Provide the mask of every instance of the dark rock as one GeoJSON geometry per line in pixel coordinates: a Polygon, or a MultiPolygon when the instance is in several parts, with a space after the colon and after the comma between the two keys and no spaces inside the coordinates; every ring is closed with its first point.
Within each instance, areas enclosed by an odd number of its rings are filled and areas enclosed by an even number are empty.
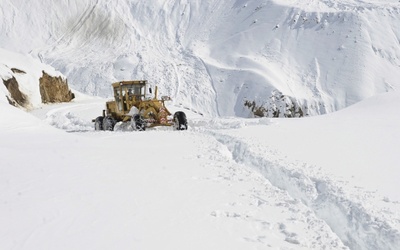
{"type": "Polygon", "coordinates": [[[74,95],[69,88],[66,80],[62,79],[62,77],[56,77],[48,75],[46,72],[42,71],[43,75],[42,76],[39,80],[40,93],[41,95],[42,103],[50,103],[67,102],[71,101],[75,96],[74,95]]]}
{"type": "Polygon", "coordinates": [[[14,106],[18,106],[27,107],[27,106],[29,103],[28,98],[25,94],[20,91],[18,83],[14,76],[11,78],[7,80],[3,80],[3,82],[9,92],[11,96],[7,96],[7,98],[10,104],[14,106]]]}

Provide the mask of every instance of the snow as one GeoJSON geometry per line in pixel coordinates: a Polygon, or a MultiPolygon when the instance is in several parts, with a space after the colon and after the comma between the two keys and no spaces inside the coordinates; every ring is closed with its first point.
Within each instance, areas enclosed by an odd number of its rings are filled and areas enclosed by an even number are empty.
{"type": "Polygon", "coordinates": [[[248,0],[226,1],[80,1],[72,0],[59,3],[50,0],[36,1],[2,0],[0,4],[0,77],[7,80],[14,75],[33,103],[33,109],[26,112],[8,105],[6,87],[0,83],[0,187],[0,249],[271,249],[400,249],[400,206],[398,157],[400,153],[400,96],[398,92],[400,72],[399,2],[387,0],[256,1],[248,0]],[[166,103],[171,112],[183,110],[189,119],[188,131],[174,131],[170,128],[154,128],[143,132],[133,131],[95,132],[91,120],[100,115],[111,92],[110,84],[116,80],[146,79],[160,88],[160,95],[170,95],[173,101],[166,103]],[[309,108],[310,116],[299,118],[249,118],[251,113],[242,106],[245,99],[266,103],[271,95],[279,92],[294,97],[309,108]],[[76,96],[71,103],[41,105],[37,82],[42,70],[54,75],[66,76],[76,96]],[[26,74],[12,73],[11,68],[23,70],[26,74]]]}
{"type": "Polygon", "coordinates": [[[154,129],[143,132],[95,132],[90,119],[100,114],[105,100],[79,95],[72,103],[47,105],[28,114],[1,102],[1,117],[7,117],[1,124],[0,157],[2,161],[0,172],[2,194],[0,199],[1,223],[0,238],[4,249],[132,249],[205,249],[255,249],[268,247],[278,249],[362,249],[397,249],[400,243],[399,224],[398,165],[400,126],[398,117],[394,116],[400,99],[396,92],[374,97],[349,108],[329,115],[299,119],[281,119],[205,118],[188,110],[189,131],[173,131],[169,129],[154,129]]]}
{"type": "Polygon", "coordinates": [[[76,0],[59,3],[49,0],[44,0],[40,3],[11,0],[2,0],[0,18],[4,20],[0,28],[0,43],[4,49],[31,55],[52,66],[67,76],[72,88],[87,94],[105,97],[112,96],[109,86],[111,82],[135,79],[147,79],[151,84],[160,86],[160,92],[172,97],[174,102],[211,116],[230,116],[249,117],[249,110],[243,106],[245,100],[253,101],[262,106],[275,90],[295,98],[312,115],[329,113],[349,106],[377,94],[393,91],[399,87],[400,47],[399,2],[394,0],[372,1],[347,0],[343,1],[288,0],[186,1],[165,0],[143,1],[80,1],[76,0]],[[53,9],[43,14],[47,8],[53,9]]]}

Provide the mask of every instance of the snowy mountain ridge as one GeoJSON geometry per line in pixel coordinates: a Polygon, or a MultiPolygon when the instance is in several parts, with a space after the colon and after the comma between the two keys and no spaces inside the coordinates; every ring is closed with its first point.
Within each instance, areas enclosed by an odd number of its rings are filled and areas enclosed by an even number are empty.
{"type": "Polygon", "coordinates": [[[266,109],[273,91],[278,91],[296,101],[303,109],[303,113],[313,115],[335,111],[377,94],[395,90],[399,87],[400,67],[400,10],[398,1],[360,1],[350,0],[337,2],[332,0],[318,1],[245,0],[229,1],[125,1],[111,2],[102,0],[57,2],[46,0],[42,3],[6,0],[1,5],[0,16],[4,21],[0,28],[0,41],[4,49],[30,54],[51,65],[67,76],[72,87],[87,94],[105,96],[111,96],[110,83],[121,80],[136,79],[147,79],[154,85],[159,85],[161,92],[172,97],[175,102],[212,116],[253,116],[244,103],[248,101],[266,109]],[[52,10],[44,15],[42,6],[48,6],[52,10]]]}

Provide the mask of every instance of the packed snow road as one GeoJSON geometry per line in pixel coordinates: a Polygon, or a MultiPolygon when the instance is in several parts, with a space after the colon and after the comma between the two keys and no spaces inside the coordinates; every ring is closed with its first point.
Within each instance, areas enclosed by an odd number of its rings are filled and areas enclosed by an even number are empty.
{"type": "MultiPolygon", "coordinates": [[[[82,99],[69,104],[47,105],[31,112],[38,120],[23,112],[16,112],[10,107],[1,107],[2,117],[13,116],[1,129],[1,187],[4,192],[0,195],[1,225],[0,240],[6,249],[245,249],[396,249],[400,246],[399,225],[399,200],[388,191],[384,197],[381,192],[384,188],[376,190],[362,182],[354,169],[358,164],[348,165],[350,177],[335,169],[327,168],[319,158],[327,150],[332,150],[333,141],[325,141],[326,145],[311,145],[306,138],[312,135],[303,129],[308,126],[316,137],[309,140],[322,139],[323,135],[308,122],[329,129],[330,117],[290,120],[221,118],[209,119],[188,111],[189,131],[173,131],[168,128],[150,130],[143,132],[94,132],[91,119],[100,114],[104,104],[102,99],[82,99]],[[300,129],[305,136],[302,141],[296,138],[294,128],[300,129]],[[312,151],[315,157],[307,158],[307,151],[312,151]]],[[[326,135],[325,140],[340,140],[339,133],[326,135]]],[[[386,154],[383,163],[390,164],[390,154],[386,154]]],[[[398,130],[393,130],[390,137],[399,137],[398,130]]],[[[389,184],[391,180],[388,174],[385,178],[389,184]]],[[[392,172],[393,179],[399,172],[392,172]]]]}

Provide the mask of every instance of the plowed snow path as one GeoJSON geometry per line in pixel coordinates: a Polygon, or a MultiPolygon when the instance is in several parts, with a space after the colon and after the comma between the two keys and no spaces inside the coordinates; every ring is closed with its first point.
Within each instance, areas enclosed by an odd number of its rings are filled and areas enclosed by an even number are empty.
{"type": "Polygon", "coordinates": [[[240,136],[238,131],[231,132],[212,132],[216,139],[228,148],[232,155],[232,159],[238,163],[256,170],[276,188],[286,191],[291,198],[305,205],[315,217],[323,220],[344,243],[352,249],[389,249],[400,242],[399,224],[387,222],[396,221],[396,214],[383,209],[376,211],[377,207],[370,207],[370,201],[376,199],[373,194],[365,193],[360,190],[349,192],[349,187],[339,181],[330,178],[315,167],[304,164],[291,162],[280,157],[269,148],[267,143],[255,143],[256,137],[245,138],[240,136]]]}

